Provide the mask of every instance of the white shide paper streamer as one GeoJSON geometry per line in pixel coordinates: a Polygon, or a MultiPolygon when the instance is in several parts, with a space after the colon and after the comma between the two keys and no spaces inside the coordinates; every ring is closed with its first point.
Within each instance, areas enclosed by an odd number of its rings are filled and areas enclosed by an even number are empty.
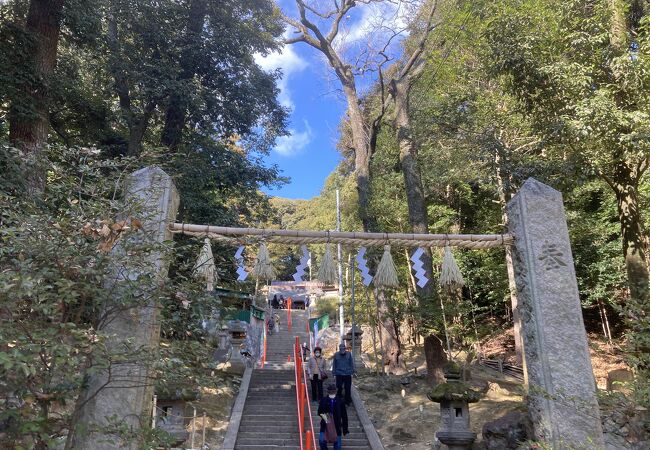
{"type": "Polygon", "coordinates": [[[244,246],[240,246],[237,250],[235,254],[235,260],[237,261],[238,265],[237,273],[238,275],[237,281],[244,281],[247,277],[249,273],[245,270],[244,265],[244,259],[242,254],[244,250],[244,246]]]}
{"type": "Polygon", "coordinates": [[[426,275],[425,269],[423,267],[423,263],[421,259],[424,253],[424,248],[418,247],[410,258],[413,264],[414,275],[417,281],[417,287],[423,288],[429,281],[426,275]]]}
{"type": "Polygon", "coordinates": [[[302,252],[302,256],[297,267],[296,266],[296,271],[293,275],[294,281],[298,282],[303,281],[302,278],[305,274],[305,269],[307,268],[310,261],[310,253],[308,250],[306,244],[301,247],[302,252]]]}
{"type": "Polygon", "coordinates": [[[357,255],[356,259],[358,267],[361,272],[362,282],[364,286],[369,286],[372,281],[373,277],[369,274],[369,270],[367,266],[367,262],[365,258],[365,254],[367,250],[366,247],[361,247],[357,255]]]}

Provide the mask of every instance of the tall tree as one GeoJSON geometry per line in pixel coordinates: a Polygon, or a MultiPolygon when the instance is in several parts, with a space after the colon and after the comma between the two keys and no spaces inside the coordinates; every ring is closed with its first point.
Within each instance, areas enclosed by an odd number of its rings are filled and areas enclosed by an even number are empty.
{"type": "Polygon", "coordinates": [[[644,25],[647,12],[640,1],[627,8],[621,1],[598,1],[585,8],[581,1],[561,2],[550,1],[524,8],[518,3],[498,14],[489,32],[495,72],[509,75],[511,89],[520,99],[546,139],[562,144],[563,152],[579,161],[608,184],[617,198],[623,250],[632,299],[642,302],[647,301],[649,285],[647,258],[647,239],[639,205],[639,185],[650,164],[650,143],[646,131],[650,125],[647,113],[650,102],[650,95],[645,87],[650,82],[647,53],[650,42],[644,25]],[[543,23],[547,23],[543,33],[531,33],[543,23]]]}
{"type": "Polygon", "coordinates": [[[111,0],[106,22],[106,40],[107,70],[112,80],[111,93],[117,97],[119,127],[127,142],[125,154],[139,155],[143,142],[163,145],[176,149],[184,138],[197,135],[221,139],[237,136],[245,143],[254,144],[256,150],[267,151],[273,136],[282,133],[286,112],[276,104],[274,81],[277,75],[265,73],[255,62],[254,53],[264,54],[278,46],[277,36],[283,31],[271,0],[261,0],[253,2],[225,1],[221,2],[191,1],[111,0]],[[188,124],[192,135],[183,134],[188,124]],[[256,139],[252,139],[259,129],[263,130],[256,139]]]}
{"type": "MultiPolygon", "coordinates": [[[[420,76],[425,66],[428,37],[435,26],[433,21],[438,2],[434,1],[429,7],[420,30],[417,30],[417,20],[411,26],[412,30],[420,33],[411,33],[417,37],[406,45],[406,60],[389,80],[388,91],[394,106],[394,127],[399,148],[399,160],[404,182],[410,228],[413,233],[429,233],[428,212],[422,182],[420,165],[418,161],[418,150],[411,127],[411,114],[409,110],[410,94],[414,81],[420,76]]],[[[440,361],[445,359],[441,344],[441,340],[435,334],[424,339],[426,361],[430,382],[442,382],[440,361]]],[[[415,288],[420,302],[428,301],[435,302],[435,287],[431,282],[422,287],[416,284],[415,288]]],[[[431,280],[433,276],[432,260],[430,250],[426,249],[421,258],[426,277],[431,280]]]]}
{"type": "MultiPolygon", "coordinates": [[[[346,33],[342,32],[343,22],[356,5],[381,4],[383,1],[364,1],[346,0],[335,2],[331,10],[323,10],[317,5],[301,0],[295,0],[299,16],[294,18],[285,15],[284,20],[299,35],[284,40],[288,44],[303,42],[322,53],[341,84],[346,101],[351,144],[354,154],[354,173],[358,195],[359,215],[365,231],[376,231],[376,221],[370,212],[371,190],[371,161],[381,120],[386,110],[384,91],[384,67],[394,59],[389,50],[396,40],[403,36],[405,29],[389,21],[376,25],[386,33],[382,36],[383,42],[377,46],[375,42],[368,42],[369,51],[351,63],[345,53],[346,33]],[[368,72],[377,72],[380,85],[382,104],[376,116],[369,117],[372,111],[364,107],[357,85],[357,77],[368,72]]],[[[394,78],[388,82],[391,97],[400,103],[396,121],[402,125],[399,131],[404,143],[403,166],[412,228],[414,232],[427,233],[427,216],[415,151],[407,131],[408,87],[424,63],[425,43],[434,27],[433,20],[437,2],[428,2],[414,2],[417,6],[425,5],[418,41],[414,48],[408,48],[404,63],[394,78]]],[[[380,292],[378,304],[382,321],[384,346],[391,357],[388,362],[394,367],[398,365],[401,352],[399,341],[395,338],[394,325],[389,317],[386,301],[380,292]]],[[[432,273],[430,254],[426,254],[424,262],[428,276],[432,273]]],[[[414,6],[413,2],[398,2],[397,11],[407,6],[414,6]]],[[[428,288],[419,292],[424,298],[432,293],[428,288]]]]}
{"type": "MultiPolygon", "coordinates": [[[[135,49],[125,49],[122,42],[128,39],[121,36],[120,28],[128,28],[125,24],[129,11],[121,5],[119,1],[111,1],[107,21],[107,30],[106,41],[110,54],[108,68],[114,80],[114,86],[119,102],[120,111],[128,130],[127,145],[127,155],[139,156],[143,139],[160,100],[161,93],[151,90],[149,95],[144,96],[141,102],[136,101],[133,83],[135,81],[125,66],[127,59],[126,54],[135,49]]],[[[137,58],[150,56],[152,52],[159,57],[155,43],[145,41],[137,58]]],[[[136,45],[139,41],[133,40],[136,45]]],[[[137,57],[132,54],[132,58],[137,57]]]]}
{"type": "Polygon", "coordinates": [[[322,11],[302,0],[294,0],[298,11],[298,18],[293,18],[285,15],[283,19],[290,26],[294,28],[298,36],[285,39],[285,44],[305,43],[322,53],[341,84],[347,103],[347,111],[350,127],[355,160],[354,175],[356,179],[359,202],[359,213],[365,232],[374,229],[373,219],[368,213],[370,198],[370,169],[371,147],[370,130],[367,125],[366,118],[359,97],[356,77],[359,68],[355,67],[345,60],[336,41],[339,36],[342,21],[357,4],[372,4],[372,0],[359,1],[351,0],[343,0],[339,3],[334,1],[334,10],[322,11]],[[316,20],[330,22],[318,25],[316,20]],[[310,19],[310,15],[316,19],[310,19]],[[327,26],[328,30],[324,31],[327,26]]]}
{"type": "Polygon", "coordinates": [[[650,141],[648,137],[650,96],[647,86],[650,81],[650,40],[646,2],[627,2],[616,0],[591,1],[587,6],[581,1],[562,2],[550,0],[543,2],[514,2],[494,13],[495,18],[488,33],[494,72],[506,75],[512,92],[517,96],[543,136],[549,141],[558,143],[565,159],[573,159],[589,173],[597,174],[607,184],[616,197],[621,238],[630,295],[625,311],[629,321],[629,339],[632,364],[639,370],[638,391],[643,402],[650,403],[650,349],[647,332],[650,326],[647,311],[650,306],[650,275],[648,267],[648,240],[640,205],[639,190],[650,163],[650,141]]]}
{"type": "Polygon", "coordinates": [[[282,25],[272,0],[260,0],[245,2],[231,0],[216,2],[201,0],[189,0],[182,3],[179,13],[184,22],[178,35],[173,41],[172,58],[178,62],[168,87],[169,95],[164,103],[165,111],[164,125],[160,137],[161,143],[172,148],[178,147],[188,124],[192,130],[202,130],[201,134],[229,137],[233,135],[243,136],[249,133],[251,128],[258,125],[268,128],[271,136],[278,131],[276,123],[284,121],[284,111],[277,107],[275,97],[267,95],[259,96],[251,95],[256,89],[273,94],[273,80],[278,75],[264,73],[256,64],[253,55],[257,53],[264,55],[278,47],[279,42],[276,38],[282,31],[282,25]],[[224,61],[237,61],[233,64],[224,64],[224,61]]]}
{"type": "Polygon", "coordinates": [[[27,173],[27,188],[33,192],[40,192],[44,189],[45,177],[43,166],[39,167],[42,157],[43,147],[47,142],[49,126],[50,83],[56,64],[64,0],[31,0],[25,22],[24,29],[27,35],[27,47],[23,50],[24,60],[31,72],[31,76],[25,76],[19,88],[20,94],[12,99],[10,113],[10,140],[26,153],[27,160],[33,165],[27,173]]]}
{"type": "MultiPolygon", "coordinates": [[[[179,82],[187,82],[195,75],[201,47],[201,36],[204,27],[207,10],[207,0],[189,0],[187,22],[185,29],[179,63],[180,67],[179,82]]],[[[182,136],[182,130],[186,120],[187,99],[180,91],[174,90],[170,95],[165,115],[165,121],[161,136],[161,144],[175,149],[180,143],[182,136]]]]}

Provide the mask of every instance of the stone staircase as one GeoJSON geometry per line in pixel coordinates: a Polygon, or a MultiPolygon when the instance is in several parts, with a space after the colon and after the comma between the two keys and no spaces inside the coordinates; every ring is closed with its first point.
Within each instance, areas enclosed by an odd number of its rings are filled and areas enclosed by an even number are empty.
{"type": "MultiPolygon", "coordinates": [[[[281,331],[268,337],[266,363],[264,369],[255,369],[251,377],[234,448],[238,450],[261,450],[277,448],[295,450],[301,448],[297,426],[297,419],[295,385],[293,362],[287,362],[288,355],[293,356],[294,337],[299,336],[300,342],[307,342],[308,337],[306,329],[307,313],[303,310],[292,310],[292,332],[287,331],[287,310],[275,311],[281,316],[281,331]]],[[[343,449],[371,449],[370,445],[354,407],[347,408],[350,434],[343,438],[343,449]]],[[[317,413],[317,402],[311,402],[313,421],[317,442],[320,423],[317,413]]],[[[326,382],[334,381],[331,376],[326,382]]],[[[310,424],[306,419],[306,429],[310,424]]]]}

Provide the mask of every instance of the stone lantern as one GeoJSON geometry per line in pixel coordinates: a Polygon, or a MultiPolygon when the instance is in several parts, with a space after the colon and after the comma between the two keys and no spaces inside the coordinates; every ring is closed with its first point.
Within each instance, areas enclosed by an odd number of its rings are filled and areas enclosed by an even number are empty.
{"type": "Polygon", "coordinates": [[[216,363],[223,363],[229,360],[231,356],[232,352],[232,348],[230,340],[230,334],[227,326],[223,325],[220,331],[217,332],[217,338],[218,340],[217,349],[214,350],[213,355],[213,361],[216,363]]]}
{"type": "Polygon", "coordinates": [[[343,338],[348,349],[351,350],[352,346],[352,337],[354,334],[354,341],[356,350],[361,348],[363,331],[355,323],[347,332],[343,338]]]}
{"type": "Polygon", "coordinates": [[[449,450],[469,450],[476,437],[476,433],[470,432],[469,403],[477,402],[480,398],[480,393],[471,389],[467,384],[461,381],[461,369],[456,363],[450,363],[445,368],[445,374],[446,382],[436,386],[427,396],[432,401],[440,404],[441,416],[441,429],[435,434],[439,441],[448,446],[449,450]]]}
{"type": "Polygon", "coordinates": [[[223,326],[222,324],[221,330],[217,333],[218,339],[218,348],[224,349],[229,347],[230,345],[230,334],[228,331],[228,326],[224,324],[223,326]]]}

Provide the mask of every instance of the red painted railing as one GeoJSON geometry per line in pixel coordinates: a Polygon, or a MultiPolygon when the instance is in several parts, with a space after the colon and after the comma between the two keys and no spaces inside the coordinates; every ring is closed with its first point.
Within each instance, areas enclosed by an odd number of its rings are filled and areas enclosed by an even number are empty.
{"type": "Polygon", "coordinates": [[[307,378],[305,369],[303,365],[302,350],[299,343],[299,339],[296,335],[294,346],[295,377],[296,389],[296,395],[298,418],[298,428],[300,439],[300,448],[303,450],[316,450],[316,439],[314,431],[313,420],[311,412],[311,407],[307,387],[307,378]],[[305,412],[309,420],[308,424],[309,426],[305,432],[305,412]]]}
{"type": "Polygon", "coordinates": [[[292,313],[291,315],[292,307],[292,299],[290,296],[287,301],[287,309],[288,313],[287,316],[287,328],[289,332],[291,331],[292,327],[292,313]]]}

